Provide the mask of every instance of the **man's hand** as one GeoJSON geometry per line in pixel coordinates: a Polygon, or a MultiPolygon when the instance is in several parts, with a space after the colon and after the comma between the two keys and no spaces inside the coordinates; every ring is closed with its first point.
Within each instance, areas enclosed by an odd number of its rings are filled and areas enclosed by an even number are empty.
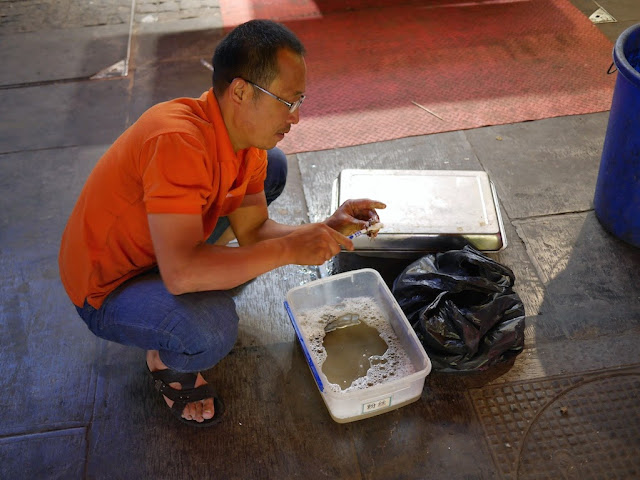
{"type": "Polygon", "coordinates": [[[341,246],[348,250],[353,250],[353,245],[352,241],[335,230],[322,223],[315,223],[299,226],[296,230],[282,238],[286,242],[287,256],[292,264],[303,265],[320,265],[334,256],[341,251],[341,246]]]}
{"type": "Polygon", "coordinates": [[[382,209],[387,208],[385,204],[381,202],[369,199],[357,199],[346,201],[337,209],[335,213],[325,220],[324,224],[341,233],[347,235],[366,228],[376,223],[381,222],[375,209],[382,209]]]}

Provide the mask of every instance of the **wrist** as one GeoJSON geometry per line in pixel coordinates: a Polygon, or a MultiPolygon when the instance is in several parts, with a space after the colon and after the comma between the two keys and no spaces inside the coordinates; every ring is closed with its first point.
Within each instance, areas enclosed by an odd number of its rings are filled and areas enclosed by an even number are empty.
{"type": "Polygon", "coordinates": [[[321,222],[322,223],[332,229],[340,232],[339,225],[339,224],[333,216],[328,217],[328,218],[321,222]]]}

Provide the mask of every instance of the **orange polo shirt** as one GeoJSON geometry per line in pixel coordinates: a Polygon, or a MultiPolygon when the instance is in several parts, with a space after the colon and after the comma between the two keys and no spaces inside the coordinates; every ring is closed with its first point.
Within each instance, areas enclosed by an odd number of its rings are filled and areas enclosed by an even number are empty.
{"type": "Polygon", "coordinates": [[[99,308],[107,295],[123,282],[155,266],[156,262],[147,219],[149,213],[202,214],[205,241],[212,232],[219,217],[227,215],[239,207],[245,195],[263,191],[266,174],[266,151],[251,147],[235,154],[214,93],[210,89],[197,99],[182,98],[159,104],[150,109],[122,134],[100,159],[91,173],[71,214],[63,234],[59,255],[59,266],[62,283],[74,305],[82,306],[86,300],[95,308],[99,308]]]}

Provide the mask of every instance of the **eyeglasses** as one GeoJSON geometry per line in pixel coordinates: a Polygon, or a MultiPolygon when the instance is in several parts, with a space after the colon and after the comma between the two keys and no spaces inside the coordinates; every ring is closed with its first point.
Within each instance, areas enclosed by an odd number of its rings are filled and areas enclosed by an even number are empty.
{"type": "Polygon", "coordinates": [[[305,95],[301,95],[299,99],[292,103],[285,100],[254,83],[241,77],[238,77],[243,79],[246,82],[252,85],[261,91],[279,101],[287,106],[289,110],[289,113],[294,113],[301,105],[305,99],[305,95]]]}

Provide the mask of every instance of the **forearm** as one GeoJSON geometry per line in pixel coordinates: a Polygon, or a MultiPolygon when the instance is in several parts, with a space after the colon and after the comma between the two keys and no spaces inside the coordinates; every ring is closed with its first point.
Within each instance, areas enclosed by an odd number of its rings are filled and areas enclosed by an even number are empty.
{"type": "Polygon", "coordinates": [[[246,247],[226,247],[203,244],[199,245],[195,248],[179,262],[176,262],[170,267],[160,265],[160,271],[168,290],[174,294],[212,290],[226,290],[234,287],[276,268],[290,263],[285,242],[276,239],[263,241],[246,247]]]}
{"type": "Polygon", "coordinates": [[[238,238],[240,247],[226,247],[207,244],[202,241],[203,235],[200,215],[162,214],[149,214],[149,225],[158,264],[166,288],[175,295],[189,292],[230,289],[273,269],[287,264],[310,265],[320,265],[339,252],[342,247],[353,250],[353,243],[335,230],[322,223],[307,224],[296,226],[283,225],[268,219],[254,222],[242,222],[230,217],[231,223],[238,238]]]}
{"type": "Polygon", "coordinates": [[[242,231],[238,231],[234,228],[238,241],[241,246],[252,245],[267,240],[281,238],[293,232],[301,226],[286,225],[274,221],[268,218],[256,229],[243,233],[242,231]]]}

